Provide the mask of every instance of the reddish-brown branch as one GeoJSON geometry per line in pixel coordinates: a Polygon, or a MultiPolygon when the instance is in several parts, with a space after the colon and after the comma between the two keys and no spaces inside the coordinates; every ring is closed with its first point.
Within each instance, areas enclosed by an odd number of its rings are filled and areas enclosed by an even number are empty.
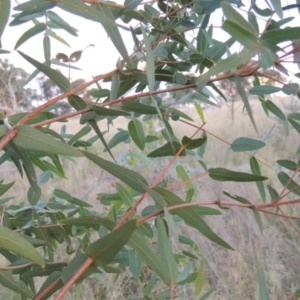
{"type": "Polygon", "coordinates": [[[93,258],[89,257],[86,260],[76,272],[63,287],[55,298],[55,300],[61,300],[63,297],[77,280],[78,280],[83,273],[93,264],[94,260],[93,258]]]}
{"type": "Polygon", "coordinates": [[[37,296],[33,299],[35,300],[39,300],[43,299],[43,297],[53,289],[61,282],[61,278],[56,279],[51,285],[50,285],[37,296]]]}

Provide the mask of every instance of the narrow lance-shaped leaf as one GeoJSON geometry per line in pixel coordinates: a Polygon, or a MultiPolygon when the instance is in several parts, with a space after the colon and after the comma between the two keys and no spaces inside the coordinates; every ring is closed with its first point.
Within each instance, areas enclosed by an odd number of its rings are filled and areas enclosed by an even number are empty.
{"type": "Polygon", "coordinates": [[[18,51],[19,54],[29,62],[33,65],[40,71],[42,72],[52,80],[63,92],[67,92],[71,87],[71,85],[69,81],[65,76],[53,69],[52,69],[45,65],[39,62],[25,54],[20,51],[18,51]]]}
{"type": "Polygon", "coordinates": [[[81,152],[74,148],[56,139],[49,135],[47,135],[36,129],[26,125],[17,125],[16,128],[18,132],[17,136],[13,139],[13,143],[19,147],[36,151],[40,151],[48,153],[52,153],[57,154],[69,156],[75,156],[77,157],[82,156],[81,152]]]}
{"type": "Polygon", "coordinates": [[[199,76],[196,81],[197,86],[197,90],[202,90],[211,77],[227,70],[231,70],[235,68],[244,63],[250,59],[255,55],[256,55],[256,51],[247,49],[244,49],[243,51],[238,54],[234,54],[226,58],[219,61],[213,66],[204,74],[199,76]]]}
{"type": "Polygon", "coordinates": [[[33,27],[28,30],[20,37],[16,43],[14,48],[15,50],[21,46],[21,45],[34,36],[46,30],[46,25],[43,23],[38,23],[33,27]]]}
{"type": "Polygon", "coordinates": [[[237,172],[233,171],[223,168],[212,168],[210,169],[209,170],[209,176],[213,179],[219,181],[228,181],[241,182],[245,182],[262,181],[267,179],[269,178],[260,175],[256,175],[242,172],[237,172]]]}
{"type": "Polygon", "coordinates": [[[173,282],[177,282],[178,273],[177,266],[173,253],[167,234],[165,226],[163,221],[159,216],[156,221],[157,223],[158,245],[162,263],[162,271],[165,275],[165,278],[168,278],[168,285],[170,285],[172,281],[173,282]]]}
{"type": "Polygon", "coordinates": [[[45,266],[45,262],[41,255],[39,253],[34,247],[34,246],[25,239],[19,234],[15,232],[4,226],[0,225],[0,247],[21,255],[44,267],[45,266]]]}
{"type": "Polygon", "coordinates": [[[2,48],[2,44],[1,39],[3,33],[9,19],[10,13],[11,0],[1,0],[0,5],[0,48],[2,48]]]}
{"type": "Polygon", "coordinates": [[[22,295],[23,297],[33,299],[34,295],[34,294],[26,285],[23,281],[16,281],[15,277],[13,276],[11,271],[0,271],[0,284],[13,291],[22,295]]]}
{"type": "Polygon", "coordinates": [[[128,131],[132,139],[137,146],[142,150],[144,150],[145,146],[145,136],[144,131],[142,125],[140,121],[136,119],[132,119],[128,124],[128,131]]]}
{"type": "Polygon", "coordinates": [[[247,112],[254,127],[256,131],[258,131],[257,130],[254,118],[250,104],[244,88],[241,83],[241,79],[239,77],[235,77],[236,88],[239,94],[240,95],[245,107],[247,112]]]}
{"type": "Polygon", "coordinates": [[[141,276],[142,266],[142,261],[138,254],[137,254],[135,250],[131,250],[130,252],[129,250],[129,265],[132,273],[135,278],[139,278],[140,274],[141,276]]]}
{"type": "Polygon", "coordinates": [[[91,244],[86,248],[85,253],[88,256],[94,259],[97,265],[106,265],[110,263],[116,255],[120,252],[123,247],[129,240],[137,225],[136,220],[131,220],[126,222],[123,226],[113,231],[107,235],[95,242],[91,244]]]}
{"type": "MultiPolygon", "coordinates": [[[[261,173],[259,165],[256,158],[253,155],[250,159],[250,165],[252,173],[256,175],[261,175],[261,173]]],[[[266,195],[264,186],[262,182],[261,181],[257,181],[256,184],[261,197],[264,203],[265,201],[266,203],[266,195]]]]}
{"type": "MultiPolygon", "coordinates": [[[[201,217],[201,216],[194,207],[184,207],[174,210],[170,210],[170,213],[178,215],[181,218],[190,226],[194,227],[196,229],[206,237],[212,241],[228,249],[234,249],[230,245],[223,240],[217,235],[216,235],[208,225],[201,217]]],[[[186,203],[181,199],[176,195],[168,190],[161,188],[157,187],[153,189],[160,194],[164,199],[168,207],[175,206],[186,203]]]]}
{"type": "Polygon", "coordinates": [[[226,17],[226,21],[223,23],[222,28],[243,45],[248,48],[255,49],[258,38],[258,34],[253,26],[242,17],[236,10],[232,8],[231,4],[224,2],[221,4],[224,13],[226,17]]]}
{"type": "Polygon", "coordinates": [[[263,141],[251,139],[249,138],[240,137],[242,138],[239,138],[234,141],[233,142],[231,146],[231,150],[235,152],[240,152],[257,150],[262,148],[266,145],[263,141]]]}
{"type": "Polygon", "coordinates": [[[141,24],[141,29],[143,34],[143,38],[145,45],[147,54],[146,57],[147,70],[146,68],[148,82],[149,88],[150,91],[154,90],[155,82],[155,67],[153,51],[152,52],[151,44],[144,27],[141,24]]]}
{"type": "Polygon", "coordinates": [[[135,190],[139,192],[144,193],[145,191],[144,187],[141,184],[141,183],[147,186],[147,182],[143,176],[136,172],[108,161],[93,154],[85,151],[81,151],[88,159],[92,161],[103,169],[105,170],[125,183],[135,190]]]}

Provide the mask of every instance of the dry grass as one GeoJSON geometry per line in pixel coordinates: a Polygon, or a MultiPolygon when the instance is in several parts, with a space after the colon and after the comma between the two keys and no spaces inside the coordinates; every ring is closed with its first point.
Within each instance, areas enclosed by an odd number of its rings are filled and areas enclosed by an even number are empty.
{"type": "MultiPolygon", "coordinates": [[[[205,256],[205,292],[214,286],[216,290],[210,299],[219,300],[259,299],[259,291],[256,262],[264,267],[271,300],[284,299],[290,294],[292,286],[300,287],[299,237],[286,221],[263,216],[264,233],[260,233],[251,210],[233,208],[229,210],[223,208],[221,216],[205,217],[206,221],[210,224],[214,231],[234,247],[235,251],[228,251],[210,242],[196,231],[185,227],[181,229],[183,233],[195,239],[205,256]]],[[[241,104],[235,115],[235,121],[232,122],[230,110],[226,105],[221,108],[210,108],[205,110],[206,130],[229,142],[241,136],[259,139],[276,123],[276,127],[268,141],[267,146],[258,152],[256,157],[264,162],[267,166],[262,166],[262,172],[268,174],[270,180],[266,183],[280,187],[275,181],[276,175],[274,169],[278,158],[297,160],[295,153],[299,143],[299,136],[292,131],[289,137],[285,137],[282,124],[278,125],[278,120],[271,117],[266,118],[258,101],[251,101],[258,130],[257,134],[248,118],[241,110],[241,104]]],[[[92,186],[95,186],[88,199],[99,213],[104,207],[95,199],[98,192],[115,192],[115,180],[111,175],[99,169],[85,159],[80,159],[77,164],[65,161],[68,180],[55,179],[50,185],[44,187],[45,197],[54,188],[64,189],[73,195],[79,197],[92,186]]],[[[83,282],[83,293],[79,299],[127,299],[142,299],[142,284],[129,278],[128,273],[124,272],[118,278],[110,275],[98,275],[83,282]]],[[[260,202],[258,193],[255,184],[219,183],[206,178],[195,183],[198,195],[194,200],[203,201],[220,199],[225,200],[224,191],[242,196],[255,203],[260,202]]],[[[231,153],[224,164],[225,156],[228,146],[214,137],[208,135],[208,144],[205,154],[205,161],[212,167],[220,166],[241,171],[249,171],[249,159],[245,154],[231,153]]],[[[139,170],[151,183],[169,160],[165,159],[149,165],[142,163],[139,170]]],[[[185,166],[191,177],[201,173],[201,168],[195,159],[188,157],[179,159],[179,163],[185,166]]],[[[16,185],[18,192],[15,202],[26,201],[26,194],[28,186],[26,179],[18,179],[16,185]]],[[[174,131],[180,137],[186,135],[190,136],[196,131],[191,127],[173,121],[174,131]]],[[[193,294],[193,286],[176,288],[177,299],[197,299],[193,294]]],[[[113,136],[117,128],[127,128],[125,118],[119,118],[114,124],[106,138],[108,140],[113,136]]],[[[193,117],[196,125],[201,126],[200,119],[192,108],[183,108],[184,112],[193,117]]],[[[180,181],[173,168],[165,178],[169,184],[180,181]]],[[[117,157],[130,150],[129,145],[113,148],[113,153],[117,157]]],[[[7,181],[15,180],[17,175],[15,170],[11,171],[11,166],[0,166],[6,168],[7,181]]],[[[286,105],[292,110],[293,104],[290,99],[276,99],[276,103],[281,106],[286,105]]],[[[78,119],[69,121],[68,132],[75,132],[78,128],[78,119]]],[[[0,295],[1,299],[16,299],[14,295],[7,294],[4,288],[0,295]]],[[[99,155],[103,149],[99,142],[92,147],[99,155]]],[[[75,299],[76,287],[64,299],[75,299]]],[[[184,196],[185,188],[181,187],[173,191],[184,196]]],[[[174,243],[177,254],[182,250],[182,246],[174,243]]],[[[100,129],[106,128],[106,122],[99,123],[100,129]]],[[[166,287],[157,285],[155,290],[160,291],[166,287]]],[[[55,124],[55,129],[60,129],[61,124],[55,124]]],[[[299,215],[299,208],[293,212],[299,215]]]]}

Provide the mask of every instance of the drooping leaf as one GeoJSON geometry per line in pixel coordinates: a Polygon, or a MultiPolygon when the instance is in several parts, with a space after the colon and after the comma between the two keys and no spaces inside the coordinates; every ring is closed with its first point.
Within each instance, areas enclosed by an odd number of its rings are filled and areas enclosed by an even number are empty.
{"type": "Polygon", "coordinates": [[[241,182],[245,182],[262,181],[268,179],[268,178],[264,176],[251,174],[242,172],[237,172],[233,171],[223,168],[212,168],[210,169],[209,170],[209,176],[213,179],[219,181],[228,181],[241,182]]]}
{"type": "Polygon", "coordinates": [[[249,138],[242,137],[233,141],[233,142],[231,145],[231,150],[235,152],[240,152],[257,150],[262,148],[266,145],[263,141],[251,139],[249,138]]]}
{"type": "Polygon", "coordinates": [[[31,243],[30,243],[19,234],[15,232],[4,226],[0,225],[0,247],[21,255],[25,257],[42,266],[45,266],[45,262],[43,258],[31,243]]]}
{"type": "Polygon", "coordinates": [[[46,30],[46,27],[45,23],[38,23],[33,27],[26,31],[18,40],[15,45],[14,50],[15,50],[21,46],[21,45],[34,36],[46,30]]]}
{"type": "Polygon", "coordinates": [[[268,85],[258,85],[260,86],[255,86],[250,89],[249,92],[250,94],[255,95],[262,95],[276,93],[282,90],[281,89],[281,88],[276,86],[268,85]]]}
{"type": "Polygon", "coordinates": [[[165,226],[163,221],[159,216],[156,220],[157,227],[158,241],[158,245],[162,263],[162,269],[164,273],[164,277],[167,278],[168,284],[169,285],[173,282],[171,281],[176,282],[178,277],[178,273],[177,266],[173,253],[167,234],[165,226]]]}
{"type": "Polygon", "coordinates": [[[47,135],[36,129],[26,125],[17,125],[16,128],[18,132],[17,136],[14,138],[13,143],[19,147],[36,151],[40,151],[48,153],[52,153],[57,154],[69,156],[75,156],[77,157],[82,156],[81,152],[72,147],[67,144],[60,141],[48,135],[47,135]]]}
{"type": "Polygon", "coordinates": [[[203,137],[195,139],[192,139],[186,136],[185,135],[182,139],[182,143],[185,147],[187,149],[193,149],[201,147],[207,140],[207,135],[204,135],[203,137]]]}
{"type": "Polygon", "coordinates": [[[0,5],[0,48],[1,50],[2,46],[1,38],[6,26],[9,19],[10,14],[11,0],[1,0],[0,5]]]}
{"type": "Polygon", "coordinates": [[[113,109],[109,109],[104,107],[99,107],[101,106],[94,105],[93,108],[96,113],[100,115],[107,116],[126,116],[130,115],[130,113],[122,110],[113,109]]]}
{"type": "Polygon", "coordinates": [[[27,286],[23,281],[16,281],[16,280],[12,274],[12,271],[0,271],[0,284],[15,292],[20,294],[24,297],[28,298],[33,299],[34,295],[34,294],[27,286]]]}
{"type": "MultiPolygon", "coordinates": [[[[179,143],[175,142],[168,142],[168,143],[161,147],[153,151],[146,156],[149,157],[157,157],[170,156],[174,156],[180,150],[181,146],[179,143]]],[[[180,154],[180,156],[184,156],[186,155],[185,150],[183,150],[180,154]]]]}
{"type": "Polygon", "coordinates": [[[147,69],[146,69],[148,84],[150,91],[153,90],[154,90],[155,84],[155,62],[153,52],[151,46],[150,41],[148,37],[144,27],[141,25],[142,32],[143,34],[143,38],[145,45],[147,53],[146,58],[147,69]]]}
{"type": "MultiPolygon", "coordinates": [[[[54,271],[54,272],[50,274],[41,287],[37,294],[37,296],[45,290],[55,282],[57,282],[61,276],[61,272],[59,271],[54,271]]],[[[57,283],[54,288],[53,286],[50,290],[49,288],[49,293],[48,293],[40,300],[45,300],[47,299],[54,293],[63,286],[63,282],[60,280],[58,284],[57,283]]]]}
{"type": "Polygon", "coordinates": [[[290,160],[277,160],[277,163],[281,166],[287,168],[288,170],[295,171],[299,166],[294,162],[290,160]]]}
{"type": "Polygon", "coordinates": [[[282,171],[277,174],[277,177],[283,186],[284,186],[290,191],[299,196],[300,196],[300,188],[299,184],[294,181],[288,174],[282,171]]]}
{"type": "Polygon", "coordinates": [[[142,268],[142,261],[138,254],[134,250],[130,250],[132,251],[129,251],[129,263],[130,269],[132,273],[135,278],[139,278],[141,274],[142,268]]]}
{"type": "Polygon", "coordinates": [[[119,31],[113,15],[111,11],[105,4],[100,2],[95,5],[93,4],[89,6],[85,4],[80,0],[65,0],[57,3],[58,7],[71,13],[96,22],[101,23],[113,43],[128,65],[129,67],[132,64],[127,52],[124,42],[121,35],[119,31]]]}
{"type": "Polygon", "coordinates": [[[49,67],[39,62],[25,54],[20,51],[17,52],[30,63],[35,66],[38,70],[42,72],[52,80],[63,92],[67,92],[71,87],[71,85],[68,79],[63,75],[57,71],[53,69],[49,68],[49,67]]]}
{"type": "MultiPolygon", "coordinates": [[[[232,249],[232,247],[212,231],[212,230],[202,218],[201,216],[194,207],[183,207],[175,210],[171,210],[170,213],[178,215],[181,218],[190,226],[194,227],[196,229],[206,237],[212,241],[228,249],[232,249]]],[[[167,190],[162,188],[157,187],[153,189],[158,192],[162,196],[166,202],[168,207],[171,207],[177,205],[184,204],[185,202],[181,200],[178,196],[171,192],[167,190]]]]}
{"type": "MultiPolygon", "coordinates": [[[[253,155],[250,159],[250,166],[252,173],[253,174],[257,175],[261,175],[261,173],[259,165],[256,158],[253,155]]],[[[264,203],[265,201],[266,203],[266,195],[264,186],[262,182],[261,181],[257,181],[256,184],[261,197],[264,203]]]]}
{"type": "Polygon", "coordinates": [[[145,136],[143,128],[141,122],[137,119],[132,119],[128,124],[128,131],[130,135],[130,136],[136,145],[142,150],[144,150],[145,146],[145,136]]]}
{"type": "Polygon", "coordinates": [[[195,291],[195,295],[199,295],[201,292],[203,287],[204,281],[204,260],[202,259],[200,263],[200,267],[198,272],[195,285],[196,285],[195,291]]]}
{"type": "Polygon", "coordinates": [[[267,109],[275,115],[280,119],[283,121],[286,121],[286,117],[282,111],[278,107],[275,103],[269,100],[268,99],[265,103],[267,109]]]}
{"type": "Polygon", "coordinates": [[[232,36],[236,40],[246,47],[251,49],[255,49],[258,39],[258,34],[254,27],[246,20],[234,9],[233,9],[231,4],[224,2],[221,4],[224,13],[226,17],[226,21],[223,23],[222,28],[232,36]]]}
{"type": "Polygon", "coordinates": [[[124,203],[127,207],[131,207],[134,203],[135,201],[132,196],[125,187],[118,183],[116,183],[116,187],[121,198],[124,202],[124,203]]]}

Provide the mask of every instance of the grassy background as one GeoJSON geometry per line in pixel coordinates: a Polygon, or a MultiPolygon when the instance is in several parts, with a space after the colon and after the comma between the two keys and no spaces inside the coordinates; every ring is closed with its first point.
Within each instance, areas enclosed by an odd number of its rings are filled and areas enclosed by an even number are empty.
{"type": "MultiPolygon", "coordinates": [[[[300,287],[299,236],[288,221],[268,216],[262,216],[264,228],[263,234],[260,232],[251,210],[236,208],[222,209],[222,216],[211,216],[205,218],[214,231],[234,247],[235,251],[228,251],[212,243],[201,236],[199,232],[181,225],[180,231],[194,239],[202,251],[205,259],[205,277],[204,292],[214,287],[215,291],[210,298],[218,300],[259,299],[259,288],[257,272],[257,265],[263,266],[271,299],[284,299],[290,294],[293,287],[300,287]]],[[[270,178],[266,183],[272,185],[279,193],[282,188],[276,179],[276,160],[280,158],[297,161],[296,151],[300,141],[299,136],[292,129],[289,136],[285,135],[284,126],[273,116],[266,117],[258,100],[252,100],[251,104],[255,117],[258,133],[254,129],[247,115],[242,110],[242,102],[236,102],[233,122],[230,105],[225,105],[219,108],[209,108],[204,111],[206,124],[204,128],[218,137],[230,143],[241,136],[259,139],[276,123],[275,127],[266,145],[255,157],[266,164],[261,166],[261,172],[270,178]]],[[[97,193],[116,192],[114,177],[82,158],[76,163],[65,161],[67,181],[56,177],[43,188],[44,196],[48,199],[54,188],[62,189],[79,198],[93,185],[93,189],[88,200],[93,204],[96,211],[100,212],[106,209],[96,198],[97,193]]],[[[76,292],[79,296],[81,288],[84,292],[77,299],[142,299],[142,284],[135,280],[131,280],[127,271],[117,277],[110,275],[99,275],[89,278],[68,294],[64,299],[76,299],[76,292]]],[[[255,183],[219,183],[206,177],[193,183],[198,193],[193,201],[230,200],[223,195],[224,190],[234,195],[240,195],[255,203],[261,202],[255,183]]],[[[226,152],[229,146],[216,137],[208,135],[208,143],[204,158],[208,167],[222,167],[250,173],[249,156],[243,153],[230,153],[226,160],[226,152]]],[[[126,153],[137,149],[132,145],[121,145],[111,150],[117,159],[125,158],[121,164],[130,165],[141,173],[151,184],[170,159],[155,160],[150,163],[131,160],[126,153]]],[[[191,177],[201,174],[203,170],[198,162],[193,157],[181,157],[171,169],[165,178],[168,185],[181,181],[175,170],[175,166],[179,163],[185,167],[191,177]]],[[[26,200],[28,185],[26,178],[19,178],[14,186],[15,204],[26,200]]],[[[298,109],[297,98],[276,98],[275,103],[288,113],[298,109]]],[[[196,129],[178,122],[171,123],[175,133],[179,137],[192,135],[196,129]]],[[[193,296],[193,286],[176,287],[177,299],[199,299],[193,296]]],[[[107,142],[115,134],[117,128],[127,129],[126,118],[117,118],[106,137],[107,142]]],[[[9,164],[0,167],[6,175],[6,183],[18,178],[17,171],[9,164]]],[[[185,107],[180,109],[192,117],[197,125],[201,125],[201,121],[194,108],[185,107]]],[[[75,133],[79,128],[78,119],[71,119],[67,126],[67,133],[75,133]]],[[[5,289],[0,290],[0,299],[19,299],[5,289]]],[[[107,159],[107,153],[103,154],[103,146],[99,143],[95,143],[92,150],[107,159]]],[[[185,198],[186,188],[181,186],[171,191],[185,198]]],[[[173,245],[176,253],[181,253],[184,247],[174,241],[173,245]]],[[[160,124],[155,122],[148,129],[153,133],[160,124]]],[[[59,256],[63,259],[68,259],[62,246],[59,256]]],[[[165,286],[157,284],[154,291],[163,291],[165,286]]],[[[59,131],[63,122],[50,127],[59,131]]],[[[103,131],[107,127],[106,122],[100,122],[99,125],[103,131]]],[[[293,208],[293,215],[299,215],[299,208],[293,208]]],[[[5,264],[4,259],[0,265],[5,264]]]]}

